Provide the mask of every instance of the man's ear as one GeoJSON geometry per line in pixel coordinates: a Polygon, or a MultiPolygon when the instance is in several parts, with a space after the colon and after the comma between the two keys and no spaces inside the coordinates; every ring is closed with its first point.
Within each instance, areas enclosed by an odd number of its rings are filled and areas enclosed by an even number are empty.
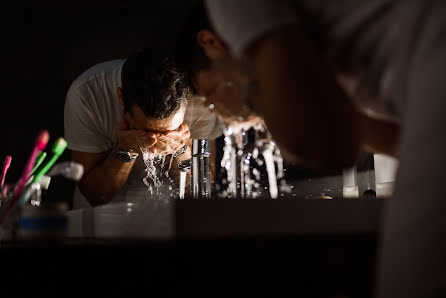
{"type": "Polygon", "coordinates": [[[197,42],[203,49],[206,55],[211,59],[216,59],[224,57],[228,54],[228,49],[216,34],[209,30],[205,29],[201,30],[197,33],[197,42]]]}
{"type": "Polygon", "coordinates": [[[124,106],[124,101],[122,93],[122,90],[119,86],[117,89],[117,93],[119,100],[121,106],[124,106]]]}

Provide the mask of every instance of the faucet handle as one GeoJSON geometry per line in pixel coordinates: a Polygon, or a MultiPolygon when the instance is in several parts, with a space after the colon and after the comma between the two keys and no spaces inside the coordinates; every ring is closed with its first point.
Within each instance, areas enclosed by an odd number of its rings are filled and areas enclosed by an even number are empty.
{"type": "Polygon", "coordinates": [[[183,160],[178,162],[178,168],[179,168],[181,172],[186,172],[190,170],[191,168],[191,159],[186,159],[188,160],[183,160]]]}
{"type": "Polygon", "coordinates": [[[208,140],[204,139],[193,139],[192,150],[192,156],[197,157],[208,157],[210,154],[210,145],[208,140]]]}

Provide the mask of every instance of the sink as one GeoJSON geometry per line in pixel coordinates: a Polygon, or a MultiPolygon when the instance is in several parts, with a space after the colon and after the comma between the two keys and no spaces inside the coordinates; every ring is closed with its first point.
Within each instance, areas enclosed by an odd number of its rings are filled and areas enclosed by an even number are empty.
{"type": "Polygon", "coordinates": [[[197,199],[187,198],[183,200],[175,199],[162,200],[152,199],[131,202],[113,203],[98,207],[68,211],[69,224],[68,237],[121,238],[167,239],[190,237],[276,236],[287,235],[318,234],[342,234],[375,233],[379,230],[381,211],[387,199],[310,199],[291,197],[282,197],[278,199],[220,199],[216,198],[206,199],[197,199]]]}
{"type": "Polygon", "coordinates": [[[173,199],[152,199],[144,201],[112,203],[96,207],[68,211],[68,237],[115,238],[171,238],[173,229],[173,218],[172,214],[173,210],[173,199]]]}

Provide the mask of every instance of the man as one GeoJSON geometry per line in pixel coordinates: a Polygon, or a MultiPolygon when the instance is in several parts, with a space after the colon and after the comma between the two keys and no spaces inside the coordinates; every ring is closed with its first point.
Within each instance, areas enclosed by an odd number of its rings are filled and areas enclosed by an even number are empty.
{"type": "Polygon", "coordinates": [[[189,102],[189,93],[184,73],[173,56],[154,54],[147,51],[140,51],[123,60],[114,60],[98,64],[81,74],[70,86],[65,103],[65,137],[72,152],[72,160],[83,164],[85,173],[76,190],[73,201],[73,208],[78,208],[118,201],[131,200],[150,195],[142,179],[146,176],[144,162],[142,156],[143,151],[162,156],[170,155],[173,160],[170,176],[175,179],[179,174],[177,162],[190,158],[190,150],[191,138],[214,139],[222,133],[218,120],[207,111],[200,103],[193,100],[189,102]]]}
{"type": "MultiPolygon", "coordinates": [[[[182,38],[177,48],[177,54],[182,60],[188,72],[189,85],[191,86],[193,92],[206,98],[210,97],[218,93],[225,93],[229,92],[233,96],[242,98],[245,87],[252,79],[250,75],[231,62],[229,49],[211,27],[203,3],[199,2],[192,9],[182,32],[182,38]],[[226,88],[229,84],[230,88],[226,88]]],[[[216,107],[222,120],[234,126],[235,122],[242,128],[246,130],[262,121],[260,117],[248,110],[239,101],[233,101],[234,105],[230,110],[221,105],[216,107]],[[245,118],[241,122],[240,114],[245,118]]]]}
{"type": "MultiPolygon", "coordinates": [[[[248,135],[253,135],[254,133],[251,127],[258,125],[264,126],[263,119],[243,104],[243,97],[256,98],[257,86],[253,81],[254,77],[246,64],[241,65],[232,59],[229,47],[214,30],[211,25],[202,2],[198,2],[192,9],[181,35],[183,37],[178,47],[178,54],[184,62],[189,73],[190,85],[195,93],[206,98],[208,105],[215,103],[212,110],[228,125],[249,131],[248,135]]],[[[387,121],[380,121],[363,113],[358,113],[362,129],[366,131],[380,130],[378,134],[367,134],[367,138],[362,139],[362,150],[355,161],[358,169],[370,169],[371,152],[393,155],[399,127],[396,123],[387,121]]],[[[286,149],[281,146],[282,154],[285,158],[288,179],[296,179],[309,178],[327,175],[339,175],[342,169],[333,165],[330,169],[316,168],[305,160],[297,160],[295,155],[288,153],[286,149]]],[[[340,80],[346,81],[346,79],[339,76],[340,80]]]]}
{"type": "MultiPolygon", "coordinates": [[[[242,99],[243,96],[248,96],[246,87],[251,87],[254,79],[252,71],[246,63],[242,64],[232,59],[230,48],[215,31],[210,24],[204,7],[199,1],[189,18],[182,35],[184,37],[179,46],[178,55],[182,56],[189,72],[188,77],[194,92],[207,98],[207,103],[220,102],[214,108],[221,118],[234,125],[234,121],[246,130],[262,121],[260,117],[253,111],[245,106],[242,99]],[[228,82],[232,83],[230,89],[225,87],[228,82]],[[242,115],[244,121],[240,120],[242,115]]],[[[361,135],[363,150],[371,152],[376,152],[394,155],[396,142],[400,127],[396,121],[383,117],[371,109],[358,110],[357,116],[360,122],[361,129],[370,133],[361,135]],[[380,131],[378,135],[370,132],[374,131],[380,131]]],[[[352,81],[338,73],[336,78],[349,90],[353,89],[352,81]]],[[[251,97],[255,97],[256,88],[250,88],[251,97]]],[[[295,159],[292,155],[287,155],[291,160],[295,159]]]]}
{"type": "Polygon", "coordinates": [[[227,1],[213,0],[206,2],[209,13],[217,32],[230,47],[233,55],[251,66],[259,85],[260,95],[249,102],[252,109],[261,114],[278,143],[289,152],[318,167],[327,167],[353,164],[361,141],[370,133],[379,134],[379,130],[359,131],[360,124],[356,105],[377,115],[398,121],[402,126],[396,154],[400,162],[394,198],[389,202],[383,234],[378,281],[378,297],[446,297],[446,255],[443,250],[446,245],[446,200],[437,191],[445,182],[443,170],[446,166],[446,116],[446,91],[444,82],[446,67],[446,43],[444,34],[446,27],[446,4],[442,1],[349,1],[337,3],[330,1],[301,1],[294,7],[287,1],[227,1]],[[338,72],[352,79],[351,90],[335,79],[338,72]]]}

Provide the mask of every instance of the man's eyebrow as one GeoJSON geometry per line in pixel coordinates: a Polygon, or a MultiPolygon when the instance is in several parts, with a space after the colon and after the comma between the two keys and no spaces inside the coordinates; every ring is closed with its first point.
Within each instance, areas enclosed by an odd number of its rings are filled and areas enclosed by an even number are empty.
{"type": "Polygon", "coordinates": [[[144,130],[147,132],[158,133],[162,133],[160,134],[165,133],[171,131],[178,131],[180,127],[179,125],[177,128],[173,129],[168,129],[163,131],[157,130],[144,130]]]}

